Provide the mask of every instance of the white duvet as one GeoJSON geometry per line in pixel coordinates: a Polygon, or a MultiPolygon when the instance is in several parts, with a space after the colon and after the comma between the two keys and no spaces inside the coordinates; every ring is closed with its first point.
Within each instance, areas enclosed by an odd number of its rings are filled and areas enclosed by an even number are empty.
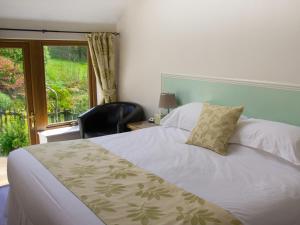
{"type": "MultiPolygon", "coordinates": [[[[126,133],[90,139],[94,142],[137,165],[160,176],[170,182],[209,201],[214,203],[229,211],[246,225],[300,225],[300,168],[267,153],[236,145],[231,145],[229,156],[221,156],[209,150],[184,144],[189,133],[180,129],[172,128],[155,127],[126,133]]],[[[19,224],[46,225],[104,225],[101,221],[81,202],[58,181],[34,158],[24,150],[20,149],[11,153],[8,162],[8,175],[12,190],[9,207],[9,225],[19,224]]]]}

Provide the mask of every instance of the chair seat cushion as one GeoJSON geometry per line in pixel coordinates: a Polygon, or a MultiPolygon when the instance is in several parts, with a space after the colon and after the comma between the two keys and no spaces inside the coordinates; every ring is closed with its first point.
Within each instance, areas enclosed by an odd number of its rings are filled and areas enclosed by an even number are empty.
{"type": "Polygon", "coordinates": [[[102,136],[107,135],[113,134],[117,133],[117,130],[115,129],[109,129],[111,130],[100,131],[96,131],[86,132],[85,134],[85,138],[90,138],[102,136]]]}

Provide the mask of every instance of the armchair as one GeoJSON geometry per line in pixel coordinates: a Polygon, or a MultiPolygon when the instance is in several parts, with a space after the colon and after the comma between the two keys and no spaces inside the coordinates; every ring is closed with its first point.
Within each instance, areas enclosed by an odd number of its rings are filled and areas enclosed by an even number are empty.
{"type": "Polygon", "coordinates": [[[135,103],[125,102],[115,102],[101,105],[95,107],[82,114],[78,117],[78,121],[80,130],[80,134],[81,138],[88,138],[106,135],[128,131],[126,125],[130,122],[135,122],[139,121],[144,120],[144,113],[143,108],[139,105],[135,103]]]}

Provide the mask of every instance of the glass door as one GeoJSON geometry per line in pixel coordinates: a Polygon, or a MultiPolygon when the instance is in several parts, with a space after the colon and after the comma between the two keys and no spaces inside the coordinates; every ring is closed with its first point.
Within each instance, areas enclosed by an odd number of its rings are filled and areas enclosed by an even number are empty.
{"type": "Polygon", "coordinates": [[[35,120],[32,99],[32,94],[29,69],[29,56],[28,47],[26,43],[8,42],[0,42],[0,156],[6,156],[14,149],[36,143],[36,137],[35,120]]]}
{"type": "Polygon", "coordinates": [[[55,124],[67,123],[72,121],[76,121],[78,116],[89,109],[89,86],[88,55],[88,46],[64,45],[44,45],[43,49],[44,55],[45,78],[47,102],[48,121],[48,125],[55,124]]]}
{"type": "Polygon", "coordinates": [[[72,125],[76,124],[78,116],[96,104],[96,82],[95,77],[92,71],[91,61],[90,61],[87,42],[71,41],[56,41],[42,41],[44,81],[44,90],[46,97],[45,107],[47,110],[47,128],[72,125]]]}

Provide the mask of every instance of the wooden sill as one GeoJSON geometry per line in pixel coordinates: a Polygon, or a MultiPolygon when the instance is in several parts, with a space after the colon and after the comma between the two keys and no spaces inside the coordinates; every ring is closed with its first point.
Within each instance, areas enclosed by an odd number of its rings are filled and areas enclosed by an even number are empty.
{"type": "Polygon", "coordinates": [[[67,127],[77,126],[78,124],[79,123],[75,120],[71,120],[73,121],[61,122],[47,125],[46,130],[56,129],[60,128],[67,127]]]}

